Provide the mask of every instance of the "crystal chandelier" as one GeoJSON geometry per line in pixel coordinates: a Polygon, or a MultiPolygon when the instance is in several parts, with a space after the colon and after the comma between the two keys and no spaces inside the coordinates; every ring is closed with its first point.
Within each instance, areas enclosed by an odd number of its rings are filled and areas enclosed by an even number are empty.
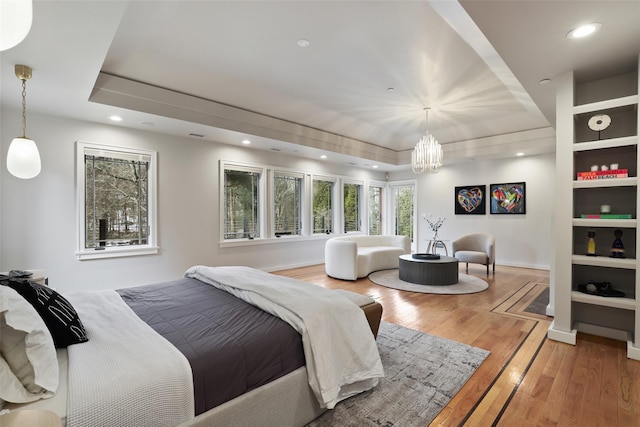
{"type": "MultiPolygon", "coordinates": [[[[443,154],[441,145],[437,141],[429,132],[427,128],[424,134],[416,145],[412,154],[412,171],[417,174],[432,173],[436,173],[443,164],[443,154]]],[[[428,108],[425,108],[427,123],[428,128],[428,108]]]]}

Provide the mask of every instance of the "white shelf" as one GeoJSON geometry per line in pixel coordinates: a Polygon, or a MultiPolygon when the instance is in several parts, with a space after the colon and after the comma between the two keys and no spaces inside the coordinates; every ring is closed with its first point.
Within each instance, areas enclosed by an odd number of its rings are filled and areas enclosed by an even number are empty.
{"type": "Polygon", "coordinates": [[[571,296],[571,301],[576,302],[622,309],[633,311],[635,311],[635,300],[630,298],[608,297],[604,297],[593,295],[591,295],[576,291],[572,291],[571,296]]]}
{"type": "Polygon", "coordinates": [[[576,265],[580,265],[615,268],[634,270],[636,269],[637,260],[629,258],[615,258],[603,256],[597,256],[575,255],[572,255],[572,264],[576,265]]]}
{"type": "Polygon", "coordinates": [[[605,227],[628,228],[637,228],[637,219],[601,219],[593,218],[573,218],[572,221],[573,226],[588,227],[605,227]]]}
{"type": "Polygon", "coordinates": [[[579,142],[575,142],[573,146],[573,151],[587,151],[601,149],[622,147],[625,146],[632,146],[638,144],[638,136],[628,136],[626,137],[615,138],[593,141],[579,142]]]}
{"type": "Polygon", "coordinates": [[[638,186],[638,177],[628,177],[626,178],[612,178],[604,179],[582,180],[573,180],[573,188],[603,188],[610,187],[633,186],[638,186]]]}
{"type": "Polygon", "coordinates": [[[573,111],[574,114],[580,114],[599,111],[614,108],[627,106],[639,103],[638,102],[638,95],[631,95],[629,96],[606,100],[582,105],[574,106],[573,111]]]}
{"type": "Polygon", "coordinates": [[[625,73],[589,81],[577,81],[573,70],[556,76],[556,162],[564,166],[556,170],[556,186],[555,263],[553,267],[554,320],[547,337],[575,345],[577,331],[628,341],[628,356],[640,360],[640,274],[639,269],[640,255],[640,233],[637,229],[640,210],[640,113],[638,107],[640,100],[639,82],[640,57],[638,57],[638,67],[625,73]],[[574,241],[585,238],[589,227],[612,234],[617,227],[634,236],[635,242],[628,242],[633,259],[609,257],[608,249],[602,248],[602,256],[586,256],[586,247],[574,241]],[[604,297],[578,292],[574,285],[595,279],[624,284],[624,292],[629,298],[604,297]],[[587,172],[592,166],[615,163],[628,170],[629,177],[597,180],[577,180],[577,172],[587,172]],[[589,132],[588,122],[593,114],[609,114],[617,125],[602,134],[589,132]],[[632,214],[632,219],[581,218],[581,214],[599,213],[599,208],[603,203],[618,206],[614,213],[632,214]],[[573,230],[567,230],[566,222],[570,220],[573,230]],[[576,106],[576,99],[588,102],[576,106]],[[616,136],[611,138],[598,139],[604,135],[616,136]],[[608,95],[613,95],[613,99],[602,99],[608,95]]]}

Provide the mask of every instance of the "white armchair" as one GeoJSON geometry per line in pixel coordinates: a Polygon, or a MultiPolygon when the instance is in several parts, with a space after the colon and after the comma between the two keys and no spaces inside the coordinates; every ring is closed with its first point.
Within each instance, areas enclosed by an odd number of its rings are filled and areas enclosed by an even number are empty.
{"type": "Polygon", "coordinates": [[[489,275],[489,267],[491,264],[495,275],[495,239],[492,235],[479,233],[462,236],[452,242],[452,250],[453,256],[461,262],[466,262],[466,270],[468,273],[468,264],[473,263],[482,264],[487,266],[487,275],[489,275]]]}

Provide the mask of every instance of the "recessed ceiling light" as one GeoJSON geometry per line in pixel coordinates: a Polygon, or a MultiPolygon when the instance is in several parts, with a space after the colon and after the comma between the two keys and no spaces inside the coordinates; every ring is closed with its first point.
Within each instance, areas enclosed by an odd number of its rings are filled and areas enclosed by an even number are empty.
{"type": "Polygon", "coordinates": [[[389,87],[388,89],[387,87],[387,92],[393,92],[394,90],[394,88],[393,87],[389,87]]]}
{"type": "Polygon", "coordinates": [[[309,46],[310,44],[310,42],[308,40],[304,39],[300,39],[297,41],[297,45],[300,47],[304,48],[309,46]]]}
{"type": "Polygon", "coordinates": [[[242,140],[242,144],[247,145],[251,144],[251,141],[247,139],[243,139],[245,140],[242,140]]]}
{"type": "Polygon", "coordinates": [[[110,120],[115,121],[113,122],[118,122],[122,121],[122,118],[120,116],[112,115],[114,116],[110,116],[110,120]]]}
{"type": "Polygon", "coordinates": [[[518,157],[523,156],[524,156],[524,153],[523,152],[519,152],[515,154],[517,155],[515,156],[520,156],[518,157]]]}
{"type": "Polygon", "coordinates": [[[379,165],[373,165],[372,168],[374,168],[374,169],[379,167],[377,166],[379,165]]]}
{"type": "Polygon", "coordinates": [[[320,157],[321,159],[325,159],[328,157],[325,155],[321,155],[320,157]]]}
{"type": "Polygon", "coordinates": [[[541,79],[538,83],[538,84],[543,85],[545,85],[551,82],[551,79],[547,78],[545,78],[541,79]]]}
{"type": "Polygon", "coordinates": [[[146,121],[144,121],[140,123],[143,126],[150,126],[148,127],[154,126],[154,123],[146,121]]]}
{"type": "Polygon", "coordinates": [[[602,25],[599,23],[592,23],[588,24],[582,25],[572,30],[567,34],[567,38],[572,39],[578,39],[586,37],[592,34],[601,28],[602,25]]]}

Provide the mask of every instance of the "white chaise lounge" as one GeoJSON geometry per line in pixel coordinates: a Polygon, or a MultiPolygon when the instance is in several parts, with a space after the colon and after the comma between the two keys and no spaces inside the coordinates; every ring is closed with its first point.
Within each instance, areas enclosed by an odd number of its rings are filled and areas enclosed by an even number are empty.
{"type": "Polygon", "coordinates": [[[411,249],[411,242],[408,236],[379,236],[359,235],[357,236],[342,236],[329,239],[325,245],[325,271],[330,277],[347,280],[354,280],[365,277],[370,273],[378,270],[398,268],[399,262],[399,255],[410,253],[411,249]]]}

